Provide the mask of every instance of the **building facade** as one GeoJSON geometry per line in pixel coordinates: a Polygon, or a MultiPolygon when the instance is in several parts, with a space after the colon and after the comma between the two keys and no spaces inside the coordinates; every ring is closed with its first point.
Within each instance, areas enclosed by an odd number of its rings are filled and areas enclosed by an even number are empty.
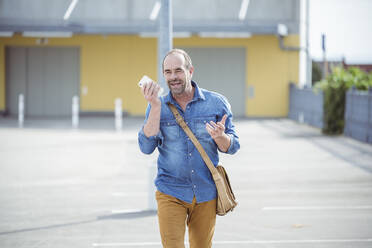
{"type": "MultiPolygon", "coordinates": [[[[146,103],[142,96],[137,84],[143,75],[147,75],[155,80],[161,75],[157,75],[157,40],[154,35],[146,36],[139,31],[118,30],[104,33],[105,27],[89,32],[72,32],[71,37],[26,37],[21,33],[33,27],[0,23],[0,30],[14,32],[10,37],[0,37],[0,112],[13,115],[17,114],[17,101],[19,93],[25,95],[25,116],[67,116],[71,114],[71,102],[74,95],[80,96],[80,113],[112,113],[114,109],[114,100],[121,97],[123,104],[123,111],[133,116],[142,116],[146,107],[146,103]]],[[[252,117],[283,117],[288,116],[289,82],[298,82],[299,74],[299,51],[295,49],[283,49],[283,45],[290,47],[299,47],[299,7],[296,1],[283,1],[282,6],[271,6],[272,1],[251,1],[252,20],[244,21],[246,25],[241,26],[242,20],[228,25],[229,31],[222,25],[229,22],[219,19],[218,22],[223,33],[216,33],[216,26],[211,24],[205,25],[206,21],[197,20],[195,25],[186,26],[176,19],[173,29],[179,33],[189,31],[187,36],[173,38],[173,47],[183,49],[190,53],[195,68],[194,77],[200,87],[223,93],[229,100],[235,116],[252,117]],[[276,27],[280,22],[288,21],[289,33],[284,37],[279,37],[276,27]],[[252,15],[259,10],[263,11],[266,7],[271,7],[263,17],[252,15]],[[276,8],[283,8],[276,18],[268,19],[267,15],[273,14],[276,8]]],[[[144,30],[145,24],[137,27],[144,30]]]]}

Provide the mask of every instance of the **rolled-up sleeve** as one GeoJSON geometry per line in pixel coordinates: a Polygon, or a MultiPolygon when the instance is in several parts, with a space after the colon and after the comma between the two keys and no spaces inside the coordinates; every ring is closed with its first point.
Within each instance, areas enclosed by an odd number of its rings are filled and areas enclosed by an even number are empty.
{"type": "Polygon", "coordinates": [[[144,133],[143,130],[143,126],[142,128],[138,134],[138,141],[140,149],[143,153],[147,154],[151,154],[155,149],[158,145],[159,139],[160,139],[159,135],[147,137],[144,133]]]}
{"type": "Polygon", "coordinates": [[[233,154],[237,152],[240,148],[240,145],[238,137],[231,134],[228,134],[228,135],[230,138],[230,146],[227,151],[226,153],[229,154],[233,154]]]}
{"type": "Polygon", "coordinates": [[[225,124],[225,132],[230,138],[230,145],[228,149],[225,153],[230,154],[235,154],[240,148],[239,138],[236,133],[234,124],[232,123],[233,115],[231,110],[231,106],[228,102],[227,99],[223,97],[222,99],[223,107],[223,114],[227,114],[227,118],[225,124]]]}

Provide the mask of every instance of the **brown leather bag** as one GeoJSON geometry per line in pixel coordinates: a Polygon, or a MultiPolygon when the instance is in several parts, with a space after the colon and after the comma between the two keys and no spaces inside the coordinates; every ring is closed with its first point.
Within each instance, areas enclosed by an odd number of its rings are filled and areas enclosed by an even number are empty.
{"type": "Polygon", "coordinates": [[[198,140],[185,122],[183,118],[179,113],[177,109],[174,105],[169,103],[169,106],[176,119],[177,122],[182,128],[189,137],[201,155],[211,173],[213,178],[216,185],[218,198],[217,197],[217,202],[216,213],[221,216],[225,215],[229,212],[233,210],[238,204],[235,198],[235,196],[232,190],[229,179],[225,170],[223,166],[219,164],[216,168],[203,148],[198,140]]]}

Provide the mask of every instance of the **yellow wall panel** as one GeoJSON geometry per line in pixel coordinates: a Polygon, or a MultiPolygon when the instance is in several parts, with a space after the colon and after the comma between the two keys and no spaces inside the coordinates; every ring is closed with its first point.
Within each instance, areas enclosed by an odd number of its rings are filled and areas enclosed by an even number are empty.
{"type": "Polygon", "coordinates": [[[157,44],[156,39],[147,38],[145,39],[134,36],[132,36],[130,45],[129,68],[130,70],[128,74],[123,80],[123,85],[126,84],[126,97],[127,101],[123,102],[126,107],[131,110],[130,114],[137,115],[144,115],[144,110],[146,109],[147,103],[144,98],[138,86],[138,82],[144,74],[157,81],[157,44]]]}
{"type": "Polygon", "coordinates": [[[81,107],[83,110],[94,111],[112,111],[114,104],[114,99],[118,97],[123,97],[124,92],[121,82],[128,72],[128,59],[126,59],[128,48],[128,39],[124,39],[120,37],[102,37],[98,36],[96,37],[91,37],[88,41],[84,42],[81,48],[81,86],[87,88],[87,94],[82,96],[81,107]]]}

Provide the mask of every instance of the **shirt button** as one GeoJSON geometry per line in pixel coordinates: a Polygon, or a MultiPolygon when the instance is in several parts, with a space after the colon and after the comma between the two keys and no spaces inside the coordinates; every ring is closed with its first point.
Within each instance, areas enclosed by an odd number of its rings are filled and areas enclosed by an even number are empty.
{"type": "Polygon", "coordinates": [[[189,156],[192,156],[191,152],[190,154],[189,152],[189,156]]]}
{"type": "Polygon", "coordinates": [[[194,173],[194,170],[191,170],[192,173],[194,173]]]}
{"type": "Polygon", "coordinates": [[[196,185],[194,185],[194,188],[196,188],[196,185]]]}

